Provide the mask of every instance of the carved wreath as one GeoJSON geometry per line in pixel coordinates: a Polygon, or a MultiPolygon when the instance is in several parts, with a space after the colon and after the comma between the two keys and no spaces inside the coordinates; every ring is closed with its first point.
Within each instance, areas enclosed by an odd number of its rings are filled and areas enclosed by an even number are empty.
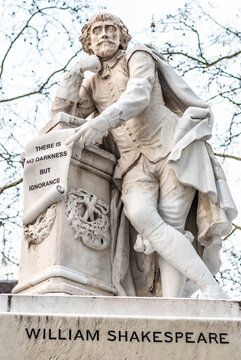
{"type": "Polygon", "coordinates": [[[105,202],[98,200],[96,195],[90,193],[80,188],[75,190],[71,189],[68,194],[68,199],[66,203],[66,215],[69,223],[75,231],[75,239],[83,240],[81,241],[90,248],[97,250],[105,249],[110,245],[109,224],[108,215],[109,207],[105,202]]]}
{"type": "Polygon", "coordinates": [[[47,209],[39,215],[33,224],[25,225],[23,226],[23,230],[24,238],[28,243],[29,248],[32,244],[39,244],[45,239],[48,237],[55,221],[56,215],[56,204],[53,204],[47,209]]]}

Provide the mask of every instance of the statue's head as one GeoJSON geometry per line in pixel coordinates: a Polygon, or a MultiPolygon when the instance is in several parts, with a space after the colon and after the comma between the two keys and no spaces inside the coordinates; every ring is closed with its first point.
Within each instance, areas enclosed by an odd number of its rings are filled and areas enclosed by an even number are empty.
{"type": "Polygon", "coordinates": [[[103,59],[109,58],[115,54],[119,49],[126,49],[131,38],[127,28],[121,20],[117,17],[111,14],[107,13],[102,13],[94,16],[86,23],[82,29],[82,32],[79,39],[82,44],[83,50],[90,55],[94,54],[98,56],[103,59]]]}

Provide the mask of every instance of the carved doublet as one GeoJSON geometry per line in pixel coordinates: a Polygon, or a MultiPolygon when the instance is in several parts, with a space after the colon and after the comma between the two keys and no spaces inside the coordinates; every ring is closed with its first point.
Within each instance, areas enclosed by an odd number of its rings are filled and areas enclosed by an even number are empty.
{"type": "MultiPolygon", "coordinates": [[[[136,116],[126,121],[123,125],[111,130],[110,131],[121,155],[116,171],[116,176],[121,177],[139,156],[142,152],[151,162],[156,162],[165,157],[171,151],[171,142],[177,121],[178,117],[165,106],[154,60],[148,53],[141,51],[133,53],[129,59],[126,53],[121,50],[116,57],[103,64],[103,68],[102,72],[94,75],[84,83],[84,88],[92,99],[99,113],[101,113],[106,109],[116,102],[118,108],[118,101],[127,88],[129,79],[133,81],[141,79],[151,80],[152,84],[151,93],[146,95],[150,97],[148,106],[136,116]]],[[[137,87],[128,93],[128,99],[124,105],[127,113],[131,103],[135,103],[140,97],[137,87]]],[[[148,93],[149,89],[145,91],[148,93]]]]}

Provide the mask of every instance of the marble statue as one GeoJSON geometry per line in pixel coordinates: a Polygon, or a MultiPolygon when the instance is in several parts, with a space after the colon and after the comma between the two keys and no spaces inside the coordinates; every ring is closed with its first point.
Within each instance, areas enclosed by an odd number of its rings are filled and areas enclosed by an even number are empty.
{"type": "Polygon", "coordinates": [[[127,51],[127,47],[131,37],[126,27],[118,17],[104,12],[93,17],[82,29],[80,39],[83,49],[89,56],[82,59],[66,74],[62,83],[57,92],[52,108],[52,117],[61,111],[85,120],[92,113],[91,120],[86,120],[67,141],[67,146],[78,140],[82,148],[100,141],[117,156],[118,161],[112,178],[120,195],[124,211],[117,213],[113,194],[112,213],[112,226],[117,226],[115,241],[112,279],[120,295],[133,295],[134,291],[130,290],[133,286],[127,264],[129,257],[125,235],[126,221],[119,218],[128,219],[136,231],[135,250],[145,254],[157,253],[161,277],[162,297],[181,297],[186,278],[190,280],[202,291],[204,298],[229,298],[213,277],[220,267],[219,251],[221,246],[221,238],[230,232],[232,219],[236,216],[236,209],[226,183],[224,174],[207,141],[211,136],[213,116],[209,105],[202,101],[176,73],[159,53],[151,46],[138,45],[127,51]],[[197,199],[195,222],[197,226],[197,250],[192,244],[194,237],[192,233],[186,229],[186,220],[194,199],[197,199]],[[84,73],[88,70],[94,72],[93,76],[84,81],[84,73]],[[129,281],[123,283],[124,277],[129,277],[129,281]]]}

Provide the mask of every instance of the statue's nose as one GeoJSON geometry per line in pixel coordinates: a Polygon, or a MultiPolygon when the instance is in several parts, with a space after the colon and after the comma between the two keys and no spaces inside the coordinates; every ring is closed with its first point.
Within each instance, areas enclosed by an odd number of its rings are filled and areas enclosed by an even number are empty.
{"type": "Polygon", "coordinates": [[[103,38],[107,38],[107,35],[106,30],[107,29],[103,28],[102,29],[101,37],[103,38]]]}

